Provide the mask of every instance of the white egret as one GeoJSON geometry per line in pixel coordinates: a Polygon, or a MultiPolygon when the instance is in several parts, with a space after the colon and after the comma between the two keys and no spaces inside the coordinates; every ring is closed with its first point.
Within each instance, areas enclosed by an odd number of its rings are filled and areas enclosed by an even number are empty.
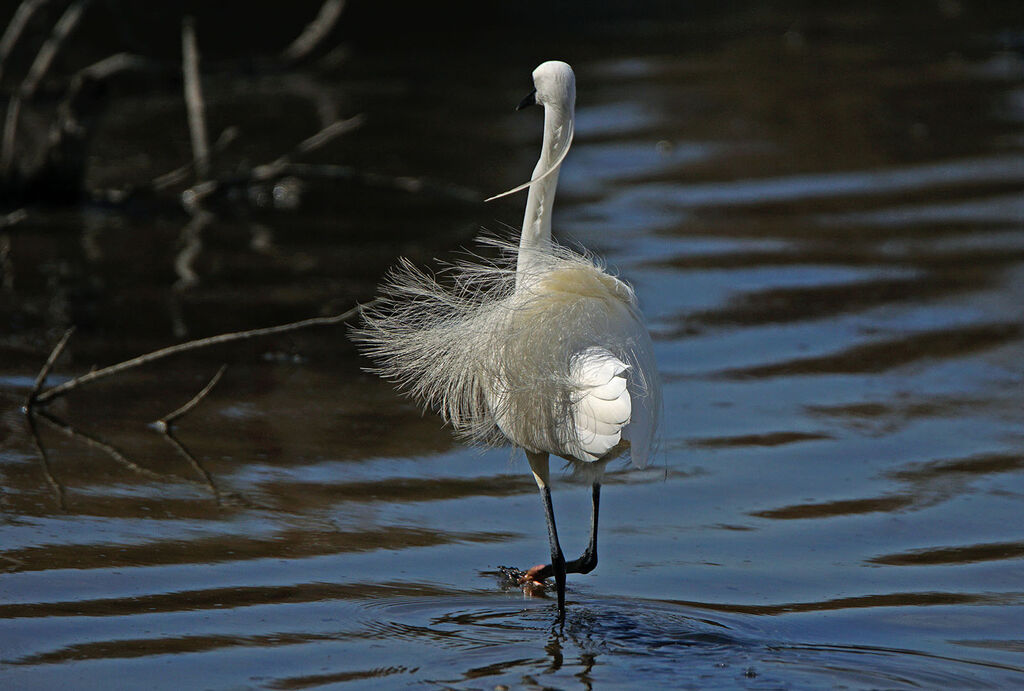
{"type": "Polygon", "coordinates": [[[555,575],[559,616],[564,616],[565,573],[589,573],[596,565],[600,485],[607,462],[627,452],[641,468],[648,459],[660,410],[660,392],[649,334],[643,324],[632,289],[593,260],[551,242],[552,208],[560,169],[574,134],[575,76],[568,63],[549,60],[533,71],[534,90],[516,109],[535,104],[545,108],[542,152],[530,181],[499,196],[529,188],[519,247],[492,238],[486,241],[502,250],[503,261],[449,264],[440,282],[403,259],[382,286],[382,301],[368,313],[355,338],[376,363],[375,371],[441,414],[461,437],[480,444],[511,444],[524,449],[543,499],[552,562],[532,568],[523,577],[524,584],[555,575]],[[549,486],[549,456],[553,454],[564,459],[592,484],[592,508],[589,543],[581,558],[566,562],[559,544],[549,486]]]}

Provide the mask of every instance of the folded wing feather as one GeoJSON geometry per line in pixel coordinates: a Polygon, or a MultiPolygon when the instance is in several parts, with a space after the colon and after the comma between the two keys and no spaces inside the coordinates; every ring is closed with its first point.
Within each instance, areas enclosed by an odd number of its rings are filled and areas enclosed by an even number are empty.
{"type": "Polygon", "coordinates": [[[622,435],[622,428],[630,422],[632,409],[630,395],[627,389],[627,377],[630,367],[605,348],[592,347],[582,351],[573,358],[570,371],[575,384],[576,395],[573,401],[573,414],[576,436],[575,442],[569,445],[570,454],[585,461],[595,461],[606,454],[619,443],[622,435]]]}

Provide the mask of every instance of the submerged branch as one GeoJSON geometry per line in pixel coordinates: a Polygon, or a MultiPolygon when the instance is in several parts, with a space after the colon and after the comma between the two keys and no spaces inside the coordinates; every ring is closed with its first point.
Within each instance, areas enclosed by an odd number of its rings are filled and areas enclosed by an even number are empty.
{"type": "Polygon", "coordinates": [[[161,429],[161,434],[171,445],[179,455],[185,458],[195,472],[202,478],[204,483],[213,495],[217,505],[222,507],[224,495],[216,484],[212,475],[184,445],[173,435],[169,429],[161,429]]]}
{"type": "Polygon", "coordinates": [[[66,496],[66,491],[64,487],[55,477],[50,466],[49,456],[42,442],[34,416],[29,415],[28,418],[29,429],[38,454],[41,460],[45,479],[55,495],[58,508],[62,511],[67,511],[66,496]]]}
{"type": "Polygon", "coordinates": [[[327,326],[340,324],[359,314],[365,309],[379,302],[378,298],[366,303],[358,305],[340,314],[326,317],[316,317],[276,326],[222,334],[190,341],[160,349],[104,368],[92,371],[46,390],[36,396],[33,402],[33,408],[46,404],[54,399],[91,382],[177,354],[206,347],[228,343],[252,338],[289,332],[313,326],[327,326]]]}
{"type": "Polygon", "coordinates": [[[140,466],[125,456],[121,451],[111,444],[96,436],[83,432],[48,412],[44,410],[39,410],[34,413],[54,428],[71,438],[80,440],[88,446],[104,452],[119,464],[137,474],[151,479],[163,481],[173,480],[193,484],[201,484],[174,474],[159,473],[140,466]]]}

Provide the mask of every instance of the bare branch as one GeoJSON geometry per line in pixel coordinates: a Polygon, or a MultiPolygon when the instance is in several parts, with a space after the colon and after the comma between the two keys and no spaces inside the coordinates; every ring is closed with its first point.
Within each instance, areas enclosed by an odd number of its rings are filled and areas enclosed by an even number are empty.
{"type": "Polygon", "coordinates": [[[40,49],[17,93],[12,96],[7,109],[0,152],[0,172],[9,176],[14,162],[14,145],[22,101],[30,99],[34,94],[39,84],[45,76],[64,41],[77,25],[89,0],[76,0],[66,10],[54,26],[50,36],[40,49]]]}
{"type": "Polygon", "coordinates": [[[3,68],[9,56],[31,18],[39,8],[43,6],[48,0],[23,0],[18,7],[0,39],[0,77],[2,77],[3,68]]]}
{"type": "Polygon", "coordinates": [[[314,20],[307,25],[303,31],[282,53],[281,57],[288,62],[297,62],[305,58],[320,45],[328,35],[339,19],[345,6],[345,0],[325,0],[314,20]]]}
{"type": "Polygon", "coordinates": [[[46,390],[37,396],[34,401],[34,406],[39,407],[60,396],[91,382],[180,353],[216,345],[258,337],[289,332],[313,326],[328,326],[343,323],[379,301],[379,297],[367,303],[359,305],[340,314],[327,317],[316,317],[276,326],[223,334],[191,341],[164,348],[100,369],[92,371],[46,390]]]}
{"type": "Polygon", "coordinates": [[[41,389],[54,365],[66,346],[68,341],[76,328],[72,326],[66,330],[61,338],[52,350],[47,360],[38,374],[33,387],[27,397],[23,408],[27,411],[31,410],[35,403],[41,389]]]}
{"type": "Polygon", "coordinates": [[[21,86],[21,96],[27,99],[32,97],[42,80],[51,67],[52,63],[63,43],[78,24],[90,0],[76,0],[66,10],[54,26],[50,36],[43,45],[30,68],[26,77],[21,86]]]}
{"type": "Polygon", "coordinates": [[[176,410],[153,423],[153,426],[159,431],[169,435],[169,431],[172,424],[177,420],[189,412],[205,398],[216,385],[219,381],[228,366],[224,363],[203,389],[185,404],[176,410]]]}
{"type": "Polygon", "coordinates": [[[209,174],[209,148],[201,81],[199,74],[199,55],[196,39],[193,17],[185,17],[182,23],[182,49],[184,89],[193,153],[194,166],[199,180],[205,180],[209,174]]]}

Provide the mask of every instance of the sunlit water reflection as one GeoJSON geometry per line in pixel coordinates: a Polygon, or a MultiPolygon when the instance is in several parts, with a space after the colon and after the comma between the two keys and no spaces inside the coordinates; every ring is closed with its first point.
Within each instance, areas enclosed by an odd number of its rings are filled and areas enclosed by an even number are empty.
{"type": "MultiPolygon", "coordinates": [[[[636,286],[651,326],[665,386],[665,417],[659,459],[645,471],[615,469],[602,496],[601,564],[591,575],[570,578],[568,620],[558,627],[552,601],[502,589],[493,572],[501,565],[531,566],[546,555],[543,518],[524,460],[506,450],[472,451],[362,368],[339,327],[182,358],[76,392],[50,407],[58,421],[37,420],[44,457],[17,407],[56,338],[70,322],[80,327],[57,371],[61,377],[172,342],[183,328],[191,337],[341,310],[370,295],[382,271],[401,253],[423,262],[470,244],[480,225],[496,231],[518,222],[520,199],[490,207],[391,187],[309,186],[296,213],[227,214],[205,230],[196,286],[182,294],[171,289],[181,222],[95,209],[81,215],[38,212],[26,226],[5,230],[14,279],[2,301],[0,453],[0,685],[21,688],[124,686],[312,688],[333,685],[542,688],[1014,687],[1024,685],[1024,536],[1024,287],[1022,59],[1008,47],[1005,25],[940,2],[922,31],[887,5],[802,18],[707,14],[678,25],[632,27],[634,39],[598,53],[594,26],[558,49],[580,75],[579,132],[563,174],[556,225],[564,240],[594,249],[636,286]],[[230,365],[222,382],[169,440],[144,426],[190,399],[224,361],[230,365]]],[[[381,176],[418,175],[490,194],[516,184],[529,170],[538,135],[536,118],[508,112],[535,61],[470,46],[463,76],[409,47],[356,49],[341,82],[316,87],[354,102],[370,119],[331,156],[381,176]]],[[[555,503],[566,551],[583,548],[589,504],[588,490],[568,480],[557,485],[555,503]]],[[[128,175],[112,162],[142,134],[119,132],[131,113],[118,111],[97,138],[97,176],[128,175]]],[[[307,125],[275,122],[265,139],[295,142],[308,134],[307,125]]]]}

